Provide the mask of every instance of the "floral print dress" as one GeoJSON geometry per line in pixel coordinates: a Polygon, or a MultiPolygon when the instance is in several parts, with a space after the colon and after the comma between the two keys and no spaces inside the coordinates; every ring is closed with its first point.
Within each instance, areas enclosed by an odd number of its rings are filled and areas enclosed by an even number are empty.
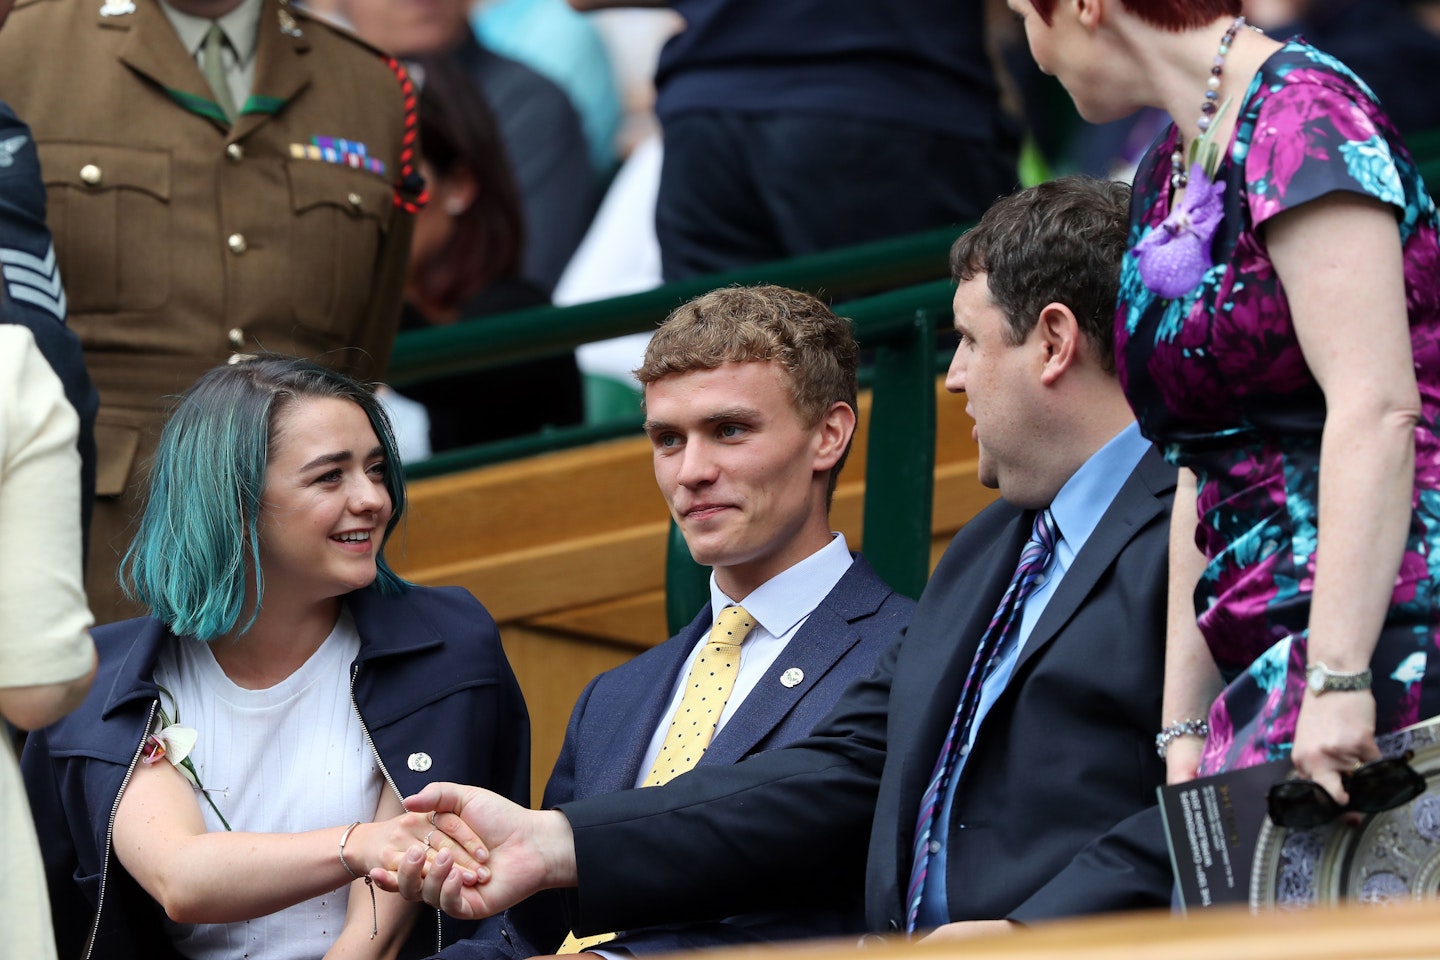
{"type": "MultiPolygon", "coordinates": [[[[1214,264],[1189,294],[1165,300],[1145,288],[1134,255],[1125,256],[1116,326],[1119,377],[1143,431],[1171,461],[1194,470],[1199,480],[1197,544],[1209,561],[1194,595],[1199,627],[1228,685],[1212,709],[1201,774],[1288,757],[1304,687],[1305,648],[1316,547],[1320,442],[1325,418],[1325,398],[1302,356],[1283,289],[1259,231],[1267,218],[1336,190],[1368,194],[1393,207],[1403,247],[1407,306],[1423,411],[1416,433],[1415,491],[1410,533],[1385,626],[1372,662],[1380,733],[1440,713],[1440,655],[1434,651],[1440,612],[1440,496],[1440,260],[1436,209],[1408,152],[1368,88],[1343,65],[1300,41],[1291,41],[1267,60],[1240,105],[1236,129],[1215,178],[1224,184],[1224,216],[1211,246],[1214,264]]],[[[1131,249],[1164,220],[1170,207],[1169,162],[1178,134],[1173,128],[1150,152],[1136,175],[1129,240],[1131,249]]],[[[1363,343],[1370,319],[1354,316],[1352,342],[1363,343]]]]}

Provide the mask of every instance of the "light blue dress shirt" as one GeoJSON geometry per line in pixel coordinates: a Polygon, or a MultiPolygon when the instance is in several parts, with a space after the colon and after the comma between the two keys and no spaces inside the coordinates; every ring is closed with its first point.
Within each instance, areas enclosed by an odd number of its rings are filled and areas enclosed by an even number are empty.
{"type": "MultiPolygon", "coordinates": [[[[1057,493],[1049,509],[1060,536],[1043,580],[1024,603],[1019,631],[1001,651],[990,673],[983,680],[977,713],[966,742],[959,748],[932,828],[929,846],[930,856],[916,927],[931,928],[950,922],[946,881],[948,835],[956,786],[962,775],[968,754],[989,710],[1007,686],[1028,636],[1079,552],[1150,445],[1140,434],[1138,426],[1132,422],[1086,461],[1057,493]]],[[[977,871],[978,882],[985,882],[977,871]]]]}

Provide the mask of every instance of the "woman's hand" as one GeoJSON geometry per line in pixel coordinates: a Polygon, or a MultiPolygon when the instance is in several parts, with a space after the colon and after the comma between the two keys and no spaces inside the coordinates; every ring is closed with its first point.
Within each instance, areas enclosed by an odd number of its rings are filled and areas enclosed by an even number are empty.
{"type": "Polygon", "coordinates": [[[1376,705],[1371,691],[1332,691],[1318,696],[1307,690],[1301,705],[1291,759],[1300,775],[1319,784],[1341,805],[1349,801],[1341,782],[1341,774],[1350,772],[1360,764],[1379,758],[1381,754],[1375,741],[1376,705]]]}
{"type": "Polygon", "coordinates": [[[1196,778],[1203,751],[1205,741],[1197,736],[1183,736],[1171,742],[1166,749],[1166,782],[1171,785],[1186,782],[1196,778]]]}
{"type": "Polygon", "coordinates": [[[479,839],[460,817],[453,814],[435,814],[433,821],[430,814],[408,812],[389,819],[358,826],[346,847],[346,862],[358,875],[364,876],[376,868],[396,872],[408,849],[423,845],[426,849],[426,863],[423,869],[427,873],[436,853],[443,848],[449,850],[456,865],[463,870],[474,871],[480,864],[473,851],[484,849],[479,839]],[[357,849],[356,836],[362,841],[357,849]]]}

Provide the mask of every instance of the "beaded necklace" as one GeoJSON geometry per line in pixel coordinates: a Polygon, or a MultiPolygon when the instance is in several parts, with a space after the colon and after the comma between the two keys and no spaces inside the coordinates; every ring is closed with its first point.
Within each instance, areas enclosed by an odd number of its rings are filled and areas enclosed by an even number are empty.
{"type": "MultiPolygon", "coordinates": [[[[1208,130],[1216,113],[1218,96],[1225,61],[1235,37],[1246,24],[1246,18],[1242,15],[1236,18],[1227,29],[1221,40],[1207,80],[1207,87],[1197,126],[1202,135],[1208,130]]],[[[1170,182],[1173,191],[1186,187],[1189,179],[1186,170],[1183,137],[1178,143],[1171,157],[1171,173],[1170,182]]]]}

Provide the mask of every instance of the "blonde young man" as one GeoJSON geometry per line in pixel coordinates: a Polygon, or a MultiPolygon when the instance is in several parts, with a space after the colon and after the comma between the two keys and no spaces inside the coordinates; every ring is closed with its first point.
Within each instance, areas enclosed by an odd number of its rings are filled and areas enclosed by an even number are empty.
{"type": "MultiPolygon", "coordinates": [[[[810,295],[778,287],[720,289],[680,307],[654,334],[637,375],[644,385],[647,433],[653,445],[656,481],[696,561],[712,567],[710,601],[676,637],[590,682],[574,709],[562,752],[545,791],[544,807],[669,781],[690,767],[723,767],[803,738],[829,711],[847,685],[870,672],[883,648],[908,621],[914,602],[893,592],[829,525],[829,503],[855,429],[857,349],[848,324],[810,295]],[[738,604],[750,626],[738,646],[738,665],[730,691],[712,691],[712,626],[738,604]],[[712,738],[695,741],[687,731],[719,722],[712,738]],[[686,692],[703,682],[703,702],[686,692]]],[[[631,928],[598,945],[567,940],[568,924],[559,897],[535,897],[444,952],[445,958],[517,957],[588,947],[614,957],[854,932],[862,926],[859,895],[747,913],[711,922],[631,928]]]]}

